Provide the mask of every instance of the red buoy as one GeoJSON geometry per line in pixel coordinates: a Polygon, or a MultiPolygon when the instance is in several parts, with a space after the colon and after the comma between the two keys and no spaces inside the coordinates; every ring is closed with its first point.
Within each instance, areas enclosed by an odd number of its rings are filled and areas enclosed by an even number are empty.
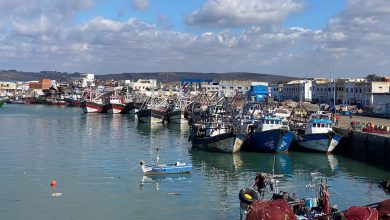
{"type": "Polygon", "coordinates": [[[56,188],[56,183],[57,185],[56,180],[52,180],[50,183],[50,186],[54,188],[55,186],[56,188]]]}

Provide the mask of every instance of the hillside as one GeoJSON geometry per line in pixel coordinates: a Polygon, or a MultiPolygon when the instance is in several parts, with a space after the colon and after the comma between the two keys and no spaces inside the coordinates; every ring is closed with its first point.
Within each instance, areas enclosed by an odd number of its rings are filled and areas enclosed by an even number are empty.
{"type": "MultiPolygon", "coordinates": [[[[148,79],[156,79],[161,82],[167,82],[178,81],[181,79],[207,79],[215,81],[226,80],[245,80],[262,81],[271,83],[275,83],[293,80],[298,78],[278,75],[263,74],[257,73],[238,72],[222,73],[208,73],[186,72],[154,72],[152,73],[125,73],[113,74],[95,75],[95,78],[102,80],[122,80],[129,79],[127,80],[148,79]]],[[[70,79],[79,76],[79,73],[69,73],[53,71],[29,72],[25,72],[14,70],[4,70],[0,72],[0,81],[29,81],[42,79],[44,78],[56,80],[65,79],[70,79]]]]}

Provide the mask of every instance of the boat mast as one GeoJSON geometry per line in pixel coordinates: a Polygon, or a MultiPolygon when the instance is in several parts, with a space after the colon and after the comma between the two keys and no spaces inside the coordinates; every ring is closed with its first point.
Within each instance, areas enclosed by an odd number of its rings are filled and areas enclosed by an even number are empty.
{"type": "Polygon", "coordinates": [[[156,163],[158,166],[159,160],[159,148],[156,149],[157,151],[156,163]]]}

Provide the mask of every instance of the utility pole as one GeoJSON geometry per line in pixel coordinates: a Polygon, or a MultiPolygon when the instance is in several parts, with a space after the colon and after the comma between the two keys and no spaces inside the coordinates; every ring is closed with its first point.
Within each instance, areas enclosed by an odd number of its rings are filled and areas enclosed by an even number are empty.
{"type": "Polygon", "coordinates": [[[336,82],[334,78],[333,79],[333,75],[331,71],[331,75],[333,83],[333,105],[335,109],[335,113],[336,111],[336,99],[335,101],[336,97],[336,82]]]}

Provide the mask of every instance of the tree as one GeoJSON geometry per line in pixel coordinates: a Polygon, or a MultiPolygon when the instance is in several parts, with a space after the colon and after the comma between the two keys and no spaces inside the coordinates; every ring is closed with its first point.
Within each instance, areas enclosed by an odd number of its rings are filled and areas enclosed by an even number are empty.
{"type": "Polygon", "coordinates": [[[371,82],[380,81],[384,81],[384,77],[376,75],[377,74],[369,74],[368,76],[367,74],[367,78],[366,76],[367,81],[371,82]]]}

